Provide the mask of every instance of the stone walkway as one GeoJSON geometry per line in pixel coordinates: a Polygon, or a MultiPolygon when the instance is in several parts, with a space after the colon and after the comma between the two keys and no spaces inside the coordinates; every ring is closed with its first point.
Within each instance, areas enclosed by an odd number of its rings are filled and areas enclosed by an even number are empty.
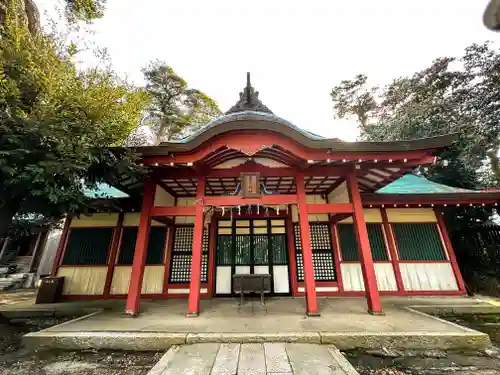
{"type": "Polygon", "coordinates": [[[265,344],[197,344],[172,347],[150,371],[147,375],[276,375],[354,375],[358,374],[354,368],[335,347],[310,344],[263,343],[265,344]]]}

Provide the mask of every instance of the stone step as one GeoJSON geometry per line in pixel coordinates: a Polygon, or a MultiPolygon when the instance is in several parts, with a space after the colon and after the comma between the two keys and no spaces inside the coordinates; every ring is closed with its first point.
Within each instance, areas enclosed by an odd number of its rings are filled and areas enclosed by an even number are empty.
{"type": "Polygon", "coordinates": [[[258,343],[248,344],[229,343],[225,344],[198,344],[178,346],[173,346],[148,373],[148,375],[201,374],[221,375],[225,374],[258,375],[274,374],[289,375],[304,375],[308,374],[327,375],[358,375],[357,371],[335,347],[313,344],[283,343],[258,343]]]}

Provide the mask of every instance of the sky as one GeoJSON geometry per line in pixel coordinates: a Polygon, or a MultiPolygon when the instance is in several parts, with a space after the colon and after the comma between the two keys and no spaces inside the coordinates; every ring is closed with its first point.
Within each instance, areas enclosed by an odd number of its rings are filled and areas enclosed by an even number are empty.
{"type": "MultiPolygon", "coordinates": [[[[498,41],[500,35],[487,30],[482,23],[482,15],[488,0],[209,0],[108,0],[105,16],[93,25],[93,42],[108,49],[114,69],[120,74],[140,84],[142,80],[141,68],[152,60],[163,60],[185,79],[191,87],[200,89],[217,101],[222,111],[226,111],[236,102],[246,82],[246,72],[250,72],[252,83],[262,101],[277,115],[303,128],[320,135],[354,141],[359,133],[354,120],[334,120],[330,92],[341,80],[353,78],[358,73],[367,74],[371,85],[382,85],[401,75],[409,75],[428,66],[436,57],[460,55],[466,46],[474,42],[481,43],[487,40],[498,41]]],[[[42,13],[51,11],[57,0],[36,0],[42,13]]]]}

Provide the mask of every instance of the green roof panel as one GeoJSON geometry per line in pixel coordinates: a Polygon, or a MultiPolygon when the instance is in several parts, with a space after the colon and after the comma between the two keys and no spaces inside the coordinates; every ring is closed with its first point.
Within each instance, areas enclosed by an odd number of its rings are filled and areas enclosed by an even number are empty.
{"type": "Polygon", "coordinates": [[[418,176],[410,174],[407,174],[375,192],[379,194],[428,194],[451,193],[473,193],[477,191],[453,187],[433,182],[422,176],[418,176]]]}
{"type": "Polygon", "coordinates": [[[86,197],[91,198],[123,198],[130,197],[125,193],[105,183],[98,183],[96,188],[92,189],[84,188],[84,192],[86,197]]]}

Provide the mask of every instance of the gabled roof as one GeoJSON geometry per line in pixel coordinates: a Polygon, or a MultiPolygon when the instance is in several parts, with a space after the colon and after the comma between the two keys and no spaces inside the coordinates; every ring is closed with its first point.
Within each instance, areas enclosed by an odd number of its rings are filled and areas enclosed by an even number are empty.
{"type": "Polygon", "coordinates": [[[470,189],[457,188],[433,182],[422,176],[418,176],[411,174],[407,174],[382,188],[376,191],[377,194],[428,194],[451,193],[480,193],[480,191],[468,190],[470,189]]]}

